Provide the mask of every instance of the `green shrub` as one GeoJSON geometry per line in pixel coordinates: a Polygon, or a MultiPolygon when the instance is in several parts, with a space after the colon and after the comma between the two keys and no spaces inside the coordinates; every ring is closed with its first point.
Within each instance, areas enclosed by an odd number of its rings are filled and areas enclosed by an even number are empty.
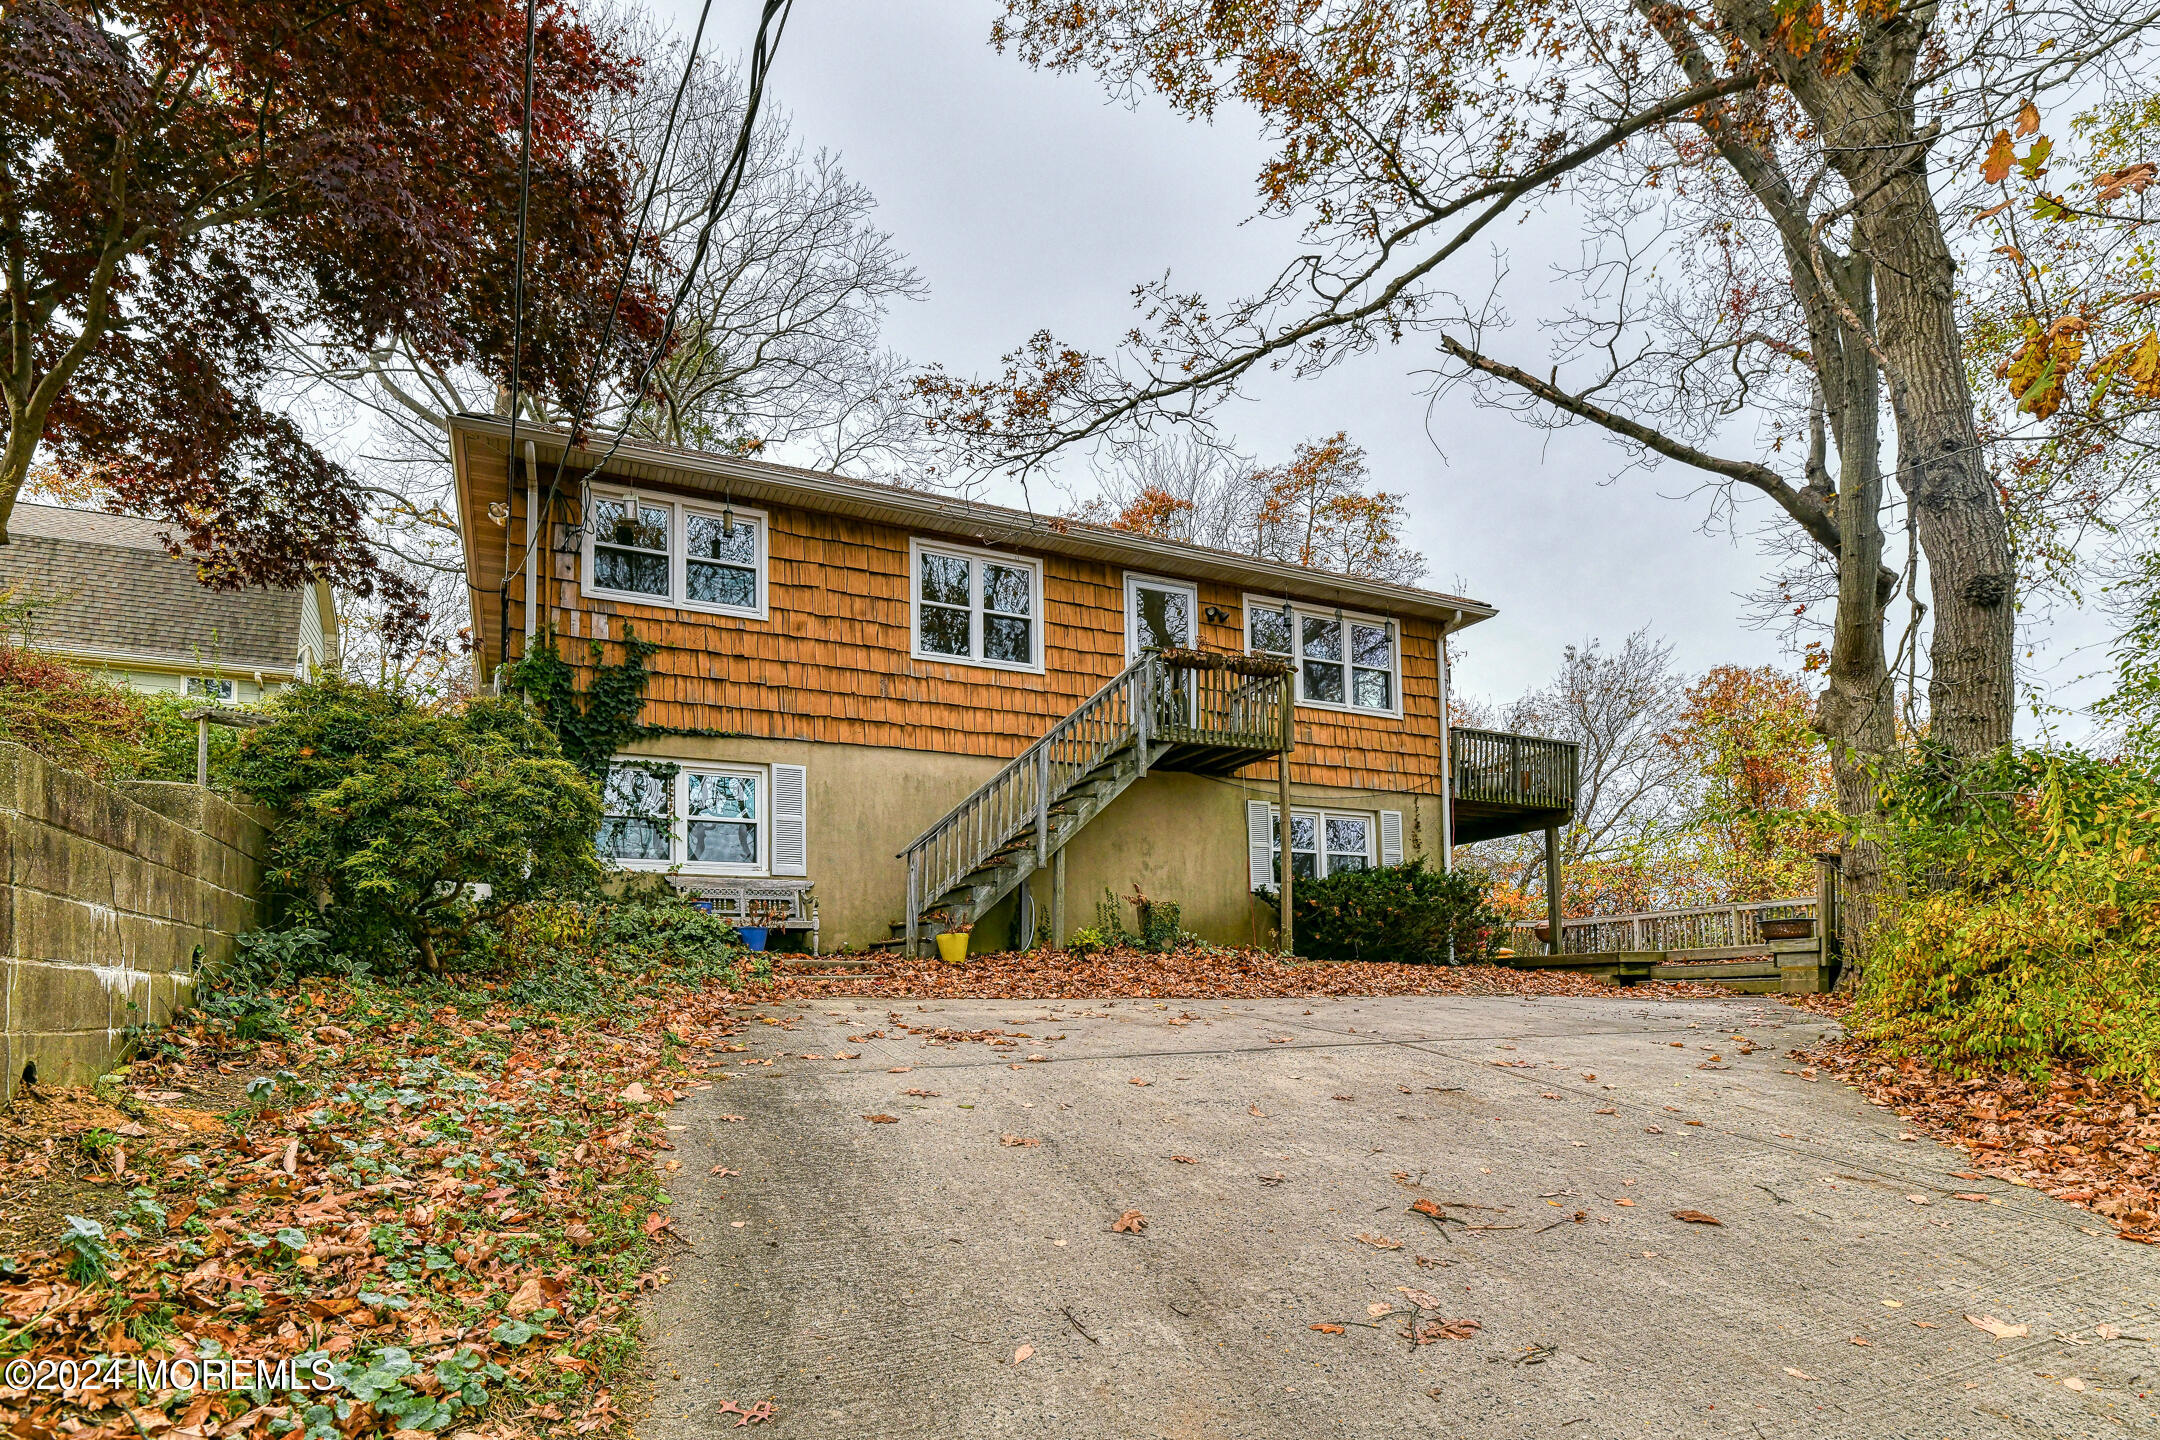
{"type": "Polygon", "coordinates": [[[1065,949],[1083,959],[1115,947],[1124,938],[1099,926],[1085,926],[1077,929],[1068,937],[1065,949]]]}
{"type": "MultiPolygon", "coordinates": [[[[1298,957],[1317,960],[1410,963],[1470,963],[1486,959],[1505,921],[1489,904],[1490,881],[1468,870],[1435,871],[1420,858],[1401,865],[1357,871],[1340,871],[1320,879],[1299,879],[1291,889],[1294,949],[1298,957]]],[[[1254,892],[1272,906],[1279,906],[1279,892],[1264,890],[1254,892]]]]}
{"type": "MultiPolygon", "coordinates": [[[[54,764],[103,781],[135,775],[148,725],[145,698],[68,662],[9,639],[0,639],[0,737],[20,744],[54,764]]],[[[0,626],[19,622],[24,610],[0,592],[0,626]]]]}
{"type": "Polygon", "coordinates": [[[1856,1034],[1959,1074],[2000,1069],[2038,1081],[2060,1065],[2086,1069],[2100,1079],[2160,1093],[2160,777],[2141,765],[2066,752],[2003,752],[1967,769],[1937,760],[1912,767],[1891,784],[1885,849],[1889,882],[1880,917],[1863,942],[1859,1004],[1848,1024],[1856,1034]]]}
{"type": "Polygon", "coordinates": [[[621,1012],[640,1002],[650,980],[739,988],[746,979],[769,975],[769,960],[744,948],[733,924],[702,909],[658,876],[633,876],[614,896],[533,904],[506,918],[474,961],[512,977],[505,998],[552,1012],[595,1016],[621,1012]]]}
{"type": "Polygon", "coordinates": [[[266,869],[266,890],[281,915],[320,926],[346,954],[370,958],[404,950],[429,974],[442,975],[445,959],[463,949],[476,921],[498,919],[534,899],[590,892],[601,872],[593,847],[600,805],[592,784],[560,757],[553,736],[516,702],[476,699],[457,712],[429,711],[402,693],[331,678],[285,690],[271,708],[275,721],[244,736],[234,771],[241,788],[279,813],[266,869]]]}

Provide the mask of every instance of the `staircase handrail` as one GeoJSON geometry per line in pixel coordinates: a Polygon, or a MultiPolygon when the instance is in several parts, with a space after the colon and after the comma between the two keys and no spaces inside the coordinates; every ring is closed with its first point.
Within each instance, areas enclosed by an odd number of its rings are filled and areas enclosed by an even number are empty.
{"type": "Polygon", "coordinates": [[[1038,844],[1047,848],[1049,803],[1068,779],[1085,772],[1137,738],[1151,714],[1146,699],[1154,694],[1161,662],[1157,655],[1145,652],[899,852],[908,864],[907,922],[911,946],[923,904],[980,867],[1031,827],[1037,832],[1038,844]],[[961,831],[972,834],[968,842],[939,849],[941,842],[961,831]]]}

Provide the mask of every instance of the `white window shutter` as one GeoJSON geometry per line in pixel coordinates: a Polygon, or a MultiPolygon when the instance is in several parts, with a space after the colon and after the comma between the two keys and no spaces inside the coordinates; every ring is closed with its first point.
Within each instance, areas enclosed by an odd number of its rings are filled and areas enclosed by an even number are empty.
{"type": "Polygon", "coordinates": [[[1393,866],[1402,864],[1404,859],[1403,842],[1402,811],[1384,810],[1379,813],[1380,825],[1380,865],[1393,866]]]}
{"type": "Polygon", "coordinates": [[[1274,888],[1276,882],[1274,874],[1272,808],[1265,802],[1248,800],[1249,885],[1253,890],[1274,888]]]}
{"type": "Polygon", "coordinates": [[[771,768],[771,805],[772,835],[770,872],[776,876],[804,876],[807,872],[806,810],[806,770],[802,765],[774,764],[771,768]]]}

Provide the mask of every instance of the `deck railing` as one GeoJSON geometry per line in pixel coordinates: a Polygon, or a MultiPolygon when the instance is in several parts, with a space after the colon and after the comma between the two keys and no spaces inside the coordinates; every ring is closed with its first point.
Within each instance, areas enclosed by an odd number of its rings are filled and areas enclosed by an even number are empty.
{"type": "Polygon", "coordinates": [[[1127,745],[1135,745],[1144,769],[1151,746],[1162,742],[1274,750],[1284,748],[1282,695],[1288,674],[1250,675],[1185,657],[1146,652],[912,842],[902,855],[907,865],[906,925],[910,953],[916,951],[922,911],[1032,830],[1039,863],[1049,858],[1051,806],[1081,779],[1127,745]]]}
{"type": "Polygon", "coordinates": [[[1451,755],[1455,799],[1527,808],[1573,811],[1577,799],[1578,751],[1577,743],[1457,726],[1451,728],[1451,755]]]}
{"type": "MultiPolygon", "coordinates": [[[[1564,920],[1559,951],[1565,954],[1593,954],[1619,952],[1663,952],[1734,949],[1768,945],[1759,926],[1766,920],[1816,917],[1818,903],[1815,896],[1663,911],[1564,920]]],[[[1520,953],[1533,953],[1542,948],[1533,923],[1523,922],[1510,926],[1510,943],[1520,953]]]]}

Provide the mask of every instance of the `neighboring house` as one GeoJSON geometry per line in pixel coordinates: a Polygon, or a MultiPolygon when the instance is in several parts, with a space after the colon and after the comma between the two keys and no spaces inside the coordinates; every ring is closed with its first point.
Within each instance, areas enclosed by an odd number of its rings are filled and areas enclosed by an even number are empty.
{"type": "Polygon", "coordinates": [[[331,589],[323,582],[295,590],[214,591],[201,584],[194,562],[169,554],[161,540],[162,523],[133,517],[18,503],[9,520],[10,543],[0,547],[0,588],[41,601],[29,627],[37,647],[62,655],[136,690],[191,694],[230,704],[255,701],[335,661],[338,622],[331,589]]]}
{"type": "Polygon", "coordinates": [[[452,451],[482,672],[554,632],[566,661],[590,664],[590,641],[656,641],[640,736],[609,777],[599,849],[626,867],[666,871],[707,894],[814,884],[826,947],[886,943],[914,917],[923,931],[973,921],[983,949],[1089,923],[1105,893],[1178,902],[1187,927],[1218,943],[1271,942],[1275,918],[1251,893],[1276,875],[1283,687],[1295,687],[1290,846],[1295,874],[1316,875],[1419,857],[1446,865],[1451,844],[1556,826],[1573,809],[1573,746],[1447,728],[1444,636],[1495,613],[1476,601],[831,475],[664,447],[625,443],[587,484],[602,447],[574,446],[546,526],[528,523],[547,507],[563,436],[521,426],[514,474],[505,421],[467,415],[452,423],[452,451]]]}

